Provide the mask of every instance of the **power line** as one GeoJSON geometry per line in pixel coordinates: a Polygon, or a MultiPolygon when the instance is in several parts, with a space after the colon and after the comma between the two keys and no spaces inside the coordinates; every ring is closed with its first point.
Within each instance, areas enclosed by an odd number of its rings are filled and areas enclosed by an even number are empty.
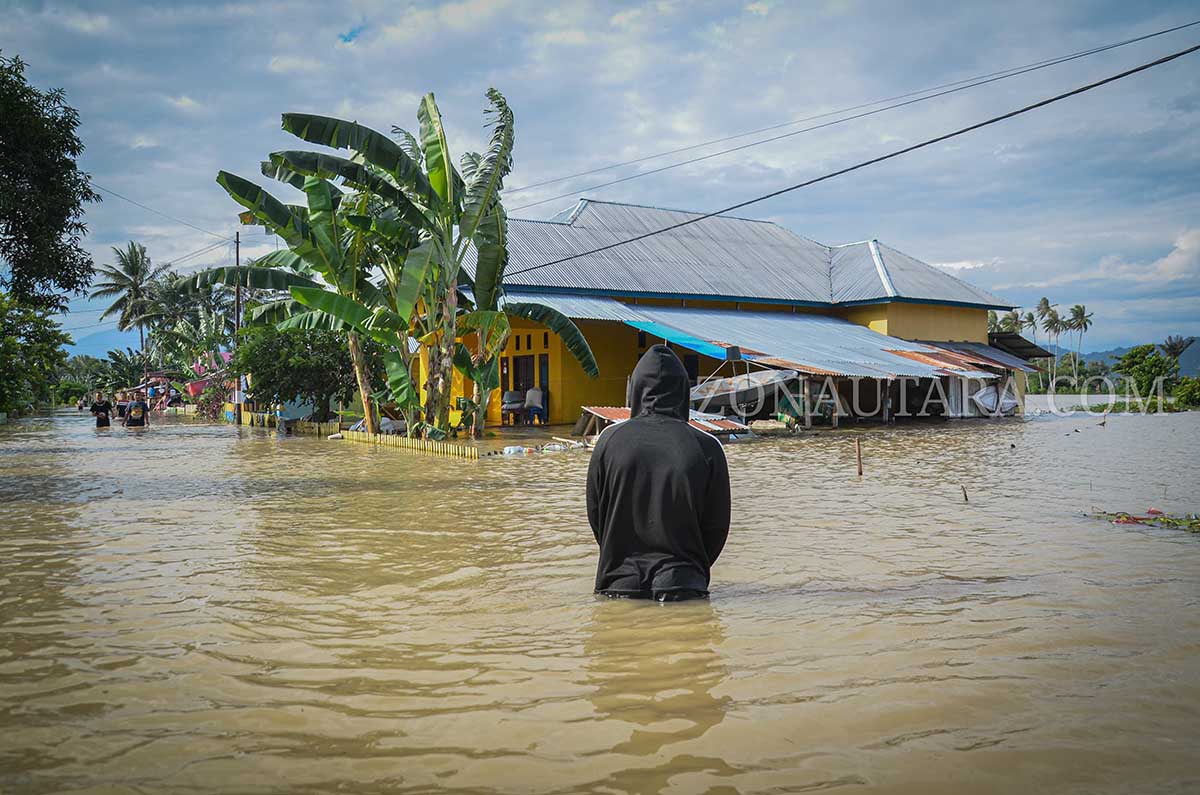
{"type": "Polygon", "coordinates": [[[956,137],[1041,108],[1177,59],[1200,50],[1200,44],[1103,79],[1055,96],[986,120],[851,166],[708,213],[624,240],[506,274],[507,278],[605,251],[667,232],[730,212],[882,162],[956,137]]]}
{"type": "MultiPolygon", "coordinates": [[[[597,184],[512,208],[515,212],[584,193],[597,190],[776,141],[933,99],[1064,63],[1199,24],[1200,20],[1147,35],[1040,62],[1013,70],[1005,70],[981,77],[946,85],[955,87],[856,114],[759,140],[597,184]]],[[[866,107],[890,100],[880,100],[840,111],[836,111],[802,119],[683,148],[674,152],[683,151],[752,134],[866,107]]],[[[926,93],[937,89],[926,89],[891,99],[926,93]]],[[[661,155],[648,156],[622,165],[653,159],[661,155]]],[[[548,184],[562,180],[549,180],[540,184],[548,184]]],[[[605,170],[611,167],[604,167],[587,173],[605,170]]]]}
{"type": "MultiPolygon", "coordinates": [[[[191,258],[208,252],[228,244],[223,240],[183,255],[163,264],[170,266],[191,258]]],[[[64,330],[71,331],[85,329],[116,322],[119,322],[116,319],[112,320],[103,320],[99,322],[88,325],[75,327],[64,330]]],[[[83,310],[69,310],[63,314],[70,315],[77,315],[96,312],[107,312],[107,309],[87,309],[83,310]]]]}
{"type": "Polygon", "coordinates": [[[150,212],[175,222],[220,239],[224,241],[232,241],[232,238],[226,237],[195,225],[191,223],[148,206],[96,183],[92,181],[91,186],[150,212]]]}

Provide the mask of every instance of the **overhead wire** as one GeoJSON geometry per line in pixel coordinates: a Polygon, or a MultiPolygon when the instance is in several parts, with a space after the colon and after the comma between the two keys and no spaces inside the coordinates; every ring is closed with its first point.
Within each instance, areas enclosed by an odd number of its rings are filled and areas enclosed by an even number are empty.
{"type": "MultiPolygon", "coordinates": [[[[511,208],[511,213],[667,171],[788,138],[882,113],[1054,66],[1200,24],[1200,20],[1146,35],[1027,65],[937,87],[946,90],[926,89],[891,98],[898,99],[932,91],[938,92],[914,98],[763,139],[747,143],[567,192],[511,208]]],[[[892,100],[879,100],[839,111],[831,112],[687,147],[675,151],[683,151],[820,118],[847,112],[892,100]]],[[[671,153],[660,153],[617,165],[626,165],[656,158],[671,153]]],[[[566,177],[539,183],[543,185],[571,178],[566,177]]],[[[579,174],[607,170],[618,166],[610,166],[579,174]]],[[[508,194],[534,186],[532,185],[507,191],[508,194]]]]}
{"type": "Polygon", "coordinates": [[[1199,50],[1199,44],[1133,68],[1023,107],[883,155],[789,186],[707,213],[655,230],[582,252],[518,270],[506,274],[506,279],[536,270],[560,264],[632,243],[721,215],[803,188],[847,174],[1015,117],[1089,91],[1175,60],[1199,50]]]}
{"type": "Polygon", "coordinates": [[[128,197],[93,181],[91,186],[152,213],[222,240],[232,242],[234,239],[208,230],[184,220],[161,211],[128,197]]]}

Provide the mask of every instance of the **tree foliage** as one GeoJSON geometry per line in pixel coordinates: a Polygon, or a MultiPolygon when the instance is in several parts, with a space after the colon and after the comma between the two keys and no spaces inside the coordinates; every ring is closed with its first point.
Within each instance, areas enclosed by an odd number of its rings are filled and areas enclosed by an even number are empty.
{"type": "Polygon", "coordinates": [[[86,288],[93,274],[93,262],[81,244],[87,228],[83,220],[83,205],[100,199],[90,186],[89,176],[79,169],[76,162],[84,148],[75,131],[80,121],[77,112],[67,104],[62,90],[41,91],[27,83],[24,63],[17,57],[7,58],[0,55],[0,254],[9,266],[8,276],[0,276],[0,284],[19,299],[58,305],[61,301],[60,293],[78,292],[86,288]]]}
{"type": "Polygon", "coordinates": [[[64,345],[71,344],[71,337],[61,329],[48,310],[0,292],[0,411],[15,412],[35,403],[52,400],[52,389],[67,358],[64,345]]]}
{"type": "Polygon", "coordinates": [[[1125,376],[1133,383],[1138,395],[1144,398],[1150,395],[1155,389],[1158,379],[1163,379],[1164,388],[1169,387],[1177,374],[1177,364],[1157,351],[1154,344],[1145,344],[1131,349],[1122,356],[1113,367],[1113,371],[1125,376]]]}
{"type": "MultiPolygon", "coordinates": [[[[353,363],[343,334],[325,329],[279,329],[272,325],[251,326],[242,331],[231,366],[234,371],[252,374],[248,395],[255,400],[265,402],[298,402],[316,406],[319,420],[328,419],[331,402],[349,403],[353,399],[357,381],[353,363]]],[[[383,356],[379,345],[366,338],[363,342],[364,359],[372,380],[378,384],[384,377],[383,356]]]]}

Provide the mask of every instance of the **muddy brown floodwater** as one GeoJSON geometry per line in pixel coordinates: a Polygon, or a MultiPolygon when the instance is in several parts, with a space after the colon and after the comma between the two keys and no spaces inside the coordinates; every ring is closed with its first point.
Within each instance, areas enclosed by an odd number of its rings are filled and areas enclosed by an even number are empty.
{"type": "Polygon", "coordinates": [[[502,793],[774,793],[819,790],[902,793],[1181,792],[1200,789],[1200,535],[1142,527],[1120,527],[1085,517],[1086,509],[1200,511],[1200,413],[1158,417],[1051,418],[873,430],[863,436],[865,478],[856,478],[851,437],[842,432],[729,445],[736,511],[730,541],[716,568],[712,602],[661,606],[593,598],[594,543],[584,517],[585,453],[467,463],[230,427],[168,422],[143,433],[93,430],[88,419],[66,412],[0,428],[0,791],[127,793],[497,792],[502,793]]]}

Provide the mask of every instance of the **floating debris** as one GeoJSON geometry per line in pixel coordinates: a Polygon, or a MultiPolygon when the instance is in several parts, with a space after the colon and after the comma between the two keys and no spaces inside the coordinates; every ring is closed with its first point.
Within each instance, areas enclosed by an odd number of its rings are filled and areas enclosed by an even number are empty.
{"type": "Polygon", "coordinates": [[[1190,514],[1183,516],[1171,516],[1155,508],[1150,508],[1142,515],[1132,514],[1124,512],[1108,512],[1100,511],[1093,514],[1097,518],[1109,521],[1115,525],[1137,525],[1172,528],[1200,534],[1200,515],[1190,514]]]}

